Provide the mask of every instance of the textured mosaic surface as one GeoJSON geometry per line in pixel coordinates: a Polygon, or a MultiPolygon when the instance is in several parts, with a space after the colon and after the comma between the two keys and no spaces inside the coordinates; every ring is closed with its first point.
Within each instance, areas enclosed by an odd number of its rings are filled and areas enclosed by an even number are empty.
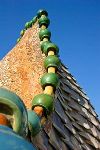
{"type": "Polygon", "coordinates": [[[43,62],[42,54],[40,48],[40,43],[38,35],[39,28],[36,26],[38,26],[37,22],[33,27],[27,30],[21,40],[5,57],[0,63],[0,86],[9,89],[14,92],[21,97],[27,107],[30,108],[31,106],[31,101],[33,97],[39,93],[42,93],[42,89],[40,84],[40,80],[39,80],[44,72],[45,72],[43,62]]]}
{"type": "MultiPolygon", "coordinates": [[[[59,69],[58,73],[60,80],[60,85],[56,91],[55,98],[55,109],[52,115],[49,117],[47,122],[43,131],[41,131],[34,139],[32,136],[31,140],[37,147],[37,149],[42,150],[100,150],[100,123],[98,119],[94,109],[91,104],[89,99],[85,93],[84,93],[71,74],[69,73],[67,68],[62,64],[59,69]]],[[[0,86],[9,89],[19,95],[22,99],[27,107],[30,108],[31,101],[33,97],[37,94],[42,93],[41,87],[39,83],[39,79],[45,71],[43,63],[43,56],[40,49],[40,43],[39,39],[38,34],[39,29],[37,23],[33,27],[27,30],[21,40],[5,57],[0,63],[0,86]]]]}

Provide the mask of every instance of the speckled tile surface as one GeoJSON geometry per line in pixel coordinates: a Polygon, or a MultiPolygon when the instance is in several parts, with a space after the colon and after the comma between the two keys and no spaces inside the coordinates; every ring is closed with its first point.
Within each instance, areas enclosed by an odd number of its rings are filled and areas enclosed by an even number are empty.
{"type": "Polygon", "coordinates": [[[40,48],[40,43],[38,35],[39,28],[37,27],[38,25],[36,22],[35,25],[31,28],[27,30],[19,43],[1,60],[0,65],[0,86],[9,89],[14,92],[21,97],[28,109],[29,108],[31,107],[31,101],[34,96],[40,93],[42,93],[41,85],[39,84],[39,80],[41,77],[43,73],[44,75],[45,70],[43,66],[43,59],[42,54],[40,48]]]}

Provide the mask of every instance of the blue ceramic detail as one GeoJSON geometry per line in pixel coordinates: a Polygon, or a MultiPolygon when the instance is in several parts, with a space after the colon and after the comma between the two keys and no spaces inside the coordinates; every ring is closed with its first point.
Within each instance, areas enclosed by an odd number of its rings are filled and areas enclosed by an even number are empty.
{"type": "Polygon", "coordinates": [[[33,111],[32,110],[28,110],[28,119],[29,129],[31,133],[33,136],[37,134],[37,132],[38,134],[41,129],[41,125],[39,116],[33,111]]]}
{"type": "Polygon", "coordinates": [[[9,128],[10,127],[2,126],[0,124],[0,150],[36,150],[35,146],[34,146],[30,143],[20,136],[18,135],[9,128]]]}

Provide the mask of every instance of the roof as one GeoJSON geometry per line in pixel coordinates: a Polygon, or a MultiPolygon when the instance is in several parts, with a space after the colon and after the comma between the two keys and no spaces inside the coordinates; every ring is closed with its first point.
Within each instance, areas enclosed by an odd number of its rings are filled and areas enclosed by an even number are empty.
{"type": "MultiPolygon", "coordinates": [[[[55,93],[54,108],[53,113],[49,116],[44,128],[37,136],[31,137],[31,141],[38,149],[43,150],[89,150],[100,149],[100,122],[96,113],[89,99],[82,89],[78,84],[75,79],[62,62],[57,72],[59,79],[60,83],[55,93]]],[[[0,83],[1,87],[4,87],[14,92],[21,97],[25,104],[27,108],[31,109],[30,108],[32,97],[37,94],[43,92],[39,82],[39,78],[46,72],[44,68],[43,63],[45,57],[42,53],[40,47],[41,41],[40,43],[39,34],[40,29],[36,20],[32,26],[32,27],[27,29],[21,39],[18,43],[5,57],[1,62],[0,67],[1,74],[0,75],[0,83]]]]}

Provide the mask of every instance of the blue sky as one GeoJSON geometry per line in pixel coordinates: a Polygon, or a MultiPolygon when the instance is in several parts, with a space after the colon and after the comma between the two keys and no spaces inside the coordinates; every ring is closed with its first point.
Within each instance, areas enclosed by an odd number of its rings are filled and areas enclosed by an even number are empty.
{"type": "Polygon", "coordinates": [[[49,14],[49,16],[51,23],[49,27],[51,31],[52,35],[51,40],[59,46],[60,50],[60,57],[65,65],[68,67],[70,72],[72,73],[91,100],[91,102],[95,108],[95,109],[100,117],[100,0],[47,0],[10,0],[0,0],[0,60],[16,43],[16,41],[19,36],[20,31],[24,28],[24,24],[32,19],[36,14],[39,9],[43,8],[47,10],[49,14]]]}

